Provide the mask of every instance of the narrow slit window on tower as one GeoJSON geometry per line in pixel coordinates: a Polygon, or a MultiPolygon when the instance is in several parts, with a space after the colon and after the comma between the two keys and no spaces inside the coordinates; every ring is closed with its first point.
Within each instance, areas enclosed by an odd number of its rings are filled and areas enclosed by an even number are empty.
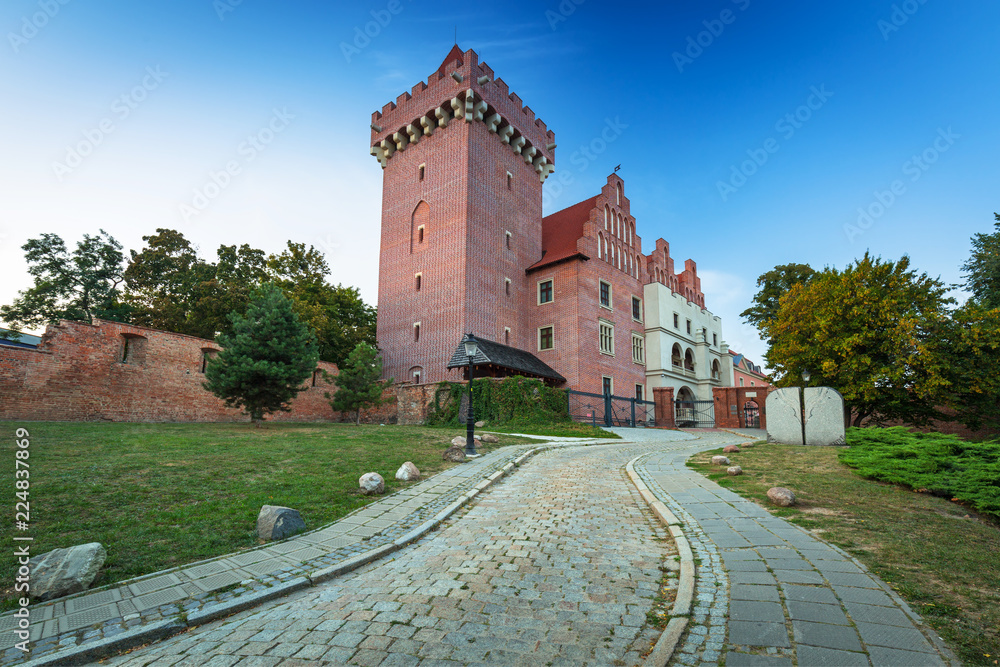
{"type": "Polygon", "coordinates": [[[416,291],[420,291],[422,286],[422,275],[421,273],[417,273],[416,275],[415,273],[415,287],[416,291]]]}
{"type": "Polygon", "coordinates": [[[510,171],[506,172],[506,180],[507,188],[508,190],[512,190],[512,184],[513,176],[510,171]]]}
{"type": "Polygon", "coordinates": [[[510,250],[512,247],[512,236],[511,232],[507,231],[506,233],[505,231],[505,244],[507,249],[510,250]]]}
{"type": "Polygon", "coordinates": [[[425,227],[422,225],[417,228],[417,243],[424,243],[425,233],[425,227]]]}
{"type": "Polygon", "coordinates": [[[414,342],[419,342],[420,336],[420,331],[421,325],[419,322],[414,324],[414,342]]]}
{"type": "Polygon", "coordinates": [[[504,329],[503,340],[504,345],[509,345],[510,343],[510,328],[508,327],[504,329]]]}
{"type": "Polygon", "coordinates": [[[508,297],[511,293],[511,281],[509,278],[505,278],[504,285],[505,293],[508,297]]]}
{"type": "Polygon", "coordinates": [[[422,181],[424,180],[426,171],[426,166],[425,164],[421,164],[418,169],[419,173],[419,180],[422,181]]]}

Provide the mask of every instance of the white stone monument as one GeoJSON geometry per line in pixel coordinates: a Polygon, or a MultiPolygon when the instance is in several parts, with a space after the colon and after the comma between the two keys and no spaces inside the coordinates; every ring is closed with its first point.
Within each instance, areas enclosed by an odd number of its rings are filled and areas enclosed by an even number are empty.
{"type": "Polygon", "coordinates": [[[801,391],[798,387],[776,389],[768,394],[765,405],[768,437],[767,442],[799,445],[803,444],[802,433],[801,405],[800,400],[801,391]]]}
{"type": "MultiPolygon", "coordinates": [[[[844,399],[838,391],[830,387],[807,387],[804,394],[805,414],[805,437],[807,445],[817,446],[846,445],[846,435],[844,421],[844,399]]],[[[768,416],[770,426],[770,414],[768,416]]]]}

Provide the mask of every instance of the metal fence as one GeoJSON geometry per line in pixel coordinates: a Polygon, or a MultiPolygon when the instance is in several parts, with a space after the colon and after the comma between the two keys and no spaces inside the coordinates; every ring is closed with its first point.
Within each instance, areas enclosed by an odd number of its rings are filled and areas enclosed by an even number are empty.
{"type": "Polygon", "coordinates": [[[675,400],[675,423],[678,428],[711,428],[715,427],[714,401],[701,401],[675,400]]]}
{"type": "Polygon", "coordinates": [[[576,421],[591,423],[597,426],[619,426],[634,427],[641,426],[650,427],[655,426],[655,403],[632,398],[567,390],[569,415],[576,421]]]}

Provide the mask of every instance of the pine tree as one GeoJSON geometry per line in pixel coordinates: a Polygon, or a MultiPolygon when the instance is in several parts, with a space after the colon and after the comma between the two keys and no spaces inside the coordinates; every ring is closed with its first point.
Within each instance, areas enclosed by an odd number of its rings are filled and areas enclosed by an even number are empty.
{"type": "Polygon", "coordinates": [[[315,336],[293,311],[291,303],[275,285],[265,284],[254,293],[245,315],[231,315],[232,332],[219,337],[223,349],[207,366],[205,387],[231,407],[241,408],[259,427],[266,415],[278,411],[289,411],[288,403],[304,388],[303,383],[315,370],[318,360],[318,350],[315,336]]]}
{"type": "MultiPolygon", "coordinates": [[[[338,388],[331,401],[331,407],[337,411],[356,411],[356,424],[360,424],[360,409],[377,406],[383,402],[383,392],[386,385],[392,383],[391,379],[386,382],[379,381],[382,374],[382,361],[375,346],[365,343],[359,343],[342,364],[334,381],[338,388]]],[[[326,397],[330,400],[331,394],[327,393],[326,397]]]]}

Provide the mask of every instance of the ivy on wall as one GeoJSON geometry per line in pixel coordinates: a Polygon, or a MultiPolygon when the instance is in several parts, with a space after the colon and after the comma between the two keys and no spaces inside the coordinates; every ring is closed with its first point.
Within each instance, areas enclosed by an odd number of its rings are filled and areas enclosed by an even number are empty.
{"type": "MultiPolygon", "coordinates": [[[[540,425],[571,421],[568,412],[568,402],[565,390],[546,386],[542,381],[518,376],[500,379],[482,378],[473,381],[474,419],[488,422],[492,425],[540,425]]],[[[459,416],[463,394],[468,391],[465,383],[441,382],[438,386],[426,423],[432,425],[460,425],[459,416]]]]}

